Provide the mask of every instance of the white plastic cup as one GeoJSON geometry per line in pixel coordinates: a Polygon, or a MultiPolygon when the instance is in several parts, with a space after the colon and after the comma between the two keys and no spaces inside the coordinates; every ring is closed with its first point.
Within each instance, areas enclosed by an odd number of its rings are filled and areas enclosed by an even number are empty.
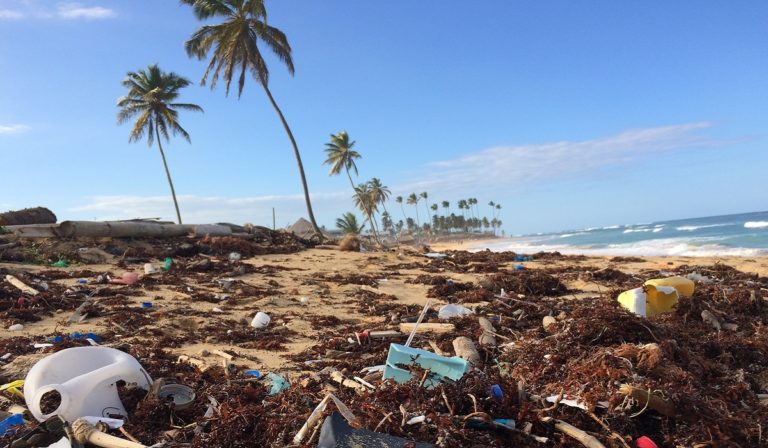
{"type": "Polygon", "coordinates": [[[255,328],[260,329],[264,328],[268,326],[271,320],[270,316],[267,314],[262,312],[258,312],[253,319],[250,325],[255,328]]]}
{"type": "Polygon", "coordinates": [[[144,271],[146,275],[149,275],[157,273],[157,270],[155,266],[151,263],[147,263],[145,264],[144,265],[144,271]]]}

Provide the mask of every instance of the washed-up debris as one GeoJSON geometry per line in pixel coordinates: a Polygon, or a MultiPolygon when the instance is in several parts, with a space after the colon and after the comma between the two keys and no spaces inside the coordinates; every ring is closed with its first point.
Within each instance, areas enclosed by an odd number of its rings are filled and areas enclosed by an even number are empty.
{"type": "Polygon", "coordinates": [[[403,346],[398,344],[391,344],[383,375],[384,379],[391,378],[400,383],[405,383],[414,378],[414,373],[409,369],[416,366],[425,372],[421,381],[422,385],[427,388],[432,388],[445,379],[458,380],[466,373],[469,367],[468,361],[457,357],[446,358],[427,351],[403,346]]]}

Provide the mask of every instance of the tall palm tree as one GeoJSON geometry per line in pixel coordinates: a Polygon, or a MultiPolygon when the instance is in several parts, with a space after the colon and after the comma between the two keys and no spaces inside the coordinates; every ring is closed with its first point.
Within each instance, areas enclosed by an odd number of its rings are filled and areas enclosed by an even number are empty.
{"type": "Polygon", "coordinates": [[[443,200],[441,204],[444,209],[446,209],[446,216],[449,212],[450,203],[451,202],[443,200]]]}
{"type": "Polygon", "coordinates": [[[404,220],[407,220],[407,217],[404,210],[403,203],[403,197],[401,196],[397,196],[394,201],[400,205],[404,220]]]}
{"type": "Polygon", "coordinates": [[[374,196],[375,201],[379,204],[381,204],[385,212],[387,213],[386,204],[391,194],[391,192],[389,188],[383,184],[379,178],[373,178],[369,181],[369,185],[374,196]]]}
{"type": "Polygon", "coordinates": [[[356,174],[358,174],[357,166],[355,161],[361,158],[360,154],[352,148],[355,144],[355,141],[350,141],[347,131],[340,131],[339,133],[331,135],[331,141],[327,143],[325,150],[327,157],[323,164],[332,166],[328,175],[339,175],[344,168],[353,189],[356,188],[349,172],[353,169],[356,174]]]}
{"type": "Polygon", "coordinates": [[[355,214],[351,212],[347,212],[342,215],[342,217],[336,219],[336,226],[346,234],[358,235],[364,228],[364,224],[358,224],[357,218],[355,214]]]}
{"type": "Polygon", "coordinates": [[[352,197],[356,205],[366,216],[371,228],[375,240],[379,241],[376,224],[373,218],[378,208],[375,197],[368,182],[355,187],[355,196],[352,197]]]}
{"type": "Polygon", "coordinates": [[[221,74],[225,82],[225,93],[228,95],[233,76],[238,72],[238,99],[242,94],[248,71],[262,87],[280,120],[293,148],[302,184],[309,219],[317,235],[322,239],[322,233],[316,222],[312,208],[307,182],[298,146],[285,117],[276,102],[268,86],[269,70],[261,51],[260,44],[273,52],[279,61],[285,64],[290,74],[295,74],[291,48],[285,33],[266,23],[267,12],[263,0],[181,0],[181,3],[190,5],[199,20],[222,19],[221,23],[204,25],[194,32],[185,44],[187,55],[203,60],[212,50],[212,56],[200,83],[205,85],[210,75],[210,87],[214,89],[221,74]]]}
{"type": "Polygon", "coordinates": [[[188,132],[178,123],[178,110],[204,111],[199,105],[175,102],[179,95],[181,89],[189,85],[190,81],[172,72],[164,72],[155,64],[149,66],[145,69],[134,72],[129,72],[122,83],[128,90],[127,95],[118,99],[117,105],[120,109],[117,117],[119,125],[137,116],[129,137],[129,142],[139,141],[146,133],[148,146],[156,139],[171,191],[177,217],[178,223],[183,224],[172,179],[161,142],[163,137],[169,142],[169,131],[174,135],[180,135],[189,142],[191,142],[188,132]]]}
{"type": "Polygon", "coordinates": [[[428,219],[430,215],[429,213],[428,194],[426,191],[425,192],[421,192],[419,196],[420,198],[424,199],[425,208],[427,209],[426,215],[428,219]]]}
{"type": "Polygon", "coordinates": [[[501,208],[502,208],[501,204],[496,204],[495,208],[496,208],[497,211],[496,216],[498,218],[500,218],[501,208]]]}
{"type": "Polygon", "coordinates": [[[491,210],[491,215],[493,218],[494,213],[494,209],[495,205],[494,201],[490,201],[488,204],[491,210]]]}
{"type": "Polygon", "coordinates": [[[421,228],[418,211],[418,209],[417,205],[419,201],[419,197],[415,193],[411,193],[408,197],[407,200],[407,204],[409,205],[413,205],[416,211],[416,218],[417,228],[421,228]]]}
{"type": "Polygon", "coordinates": [[[458,207],[461,211],[462,209],[462,217],[463,215],[466,219],[466,215],[464,212],[465,208],[466,210],[468,206],[467,203],[467,201],[463,199],[462,199],[458,201],[458,207]]]}

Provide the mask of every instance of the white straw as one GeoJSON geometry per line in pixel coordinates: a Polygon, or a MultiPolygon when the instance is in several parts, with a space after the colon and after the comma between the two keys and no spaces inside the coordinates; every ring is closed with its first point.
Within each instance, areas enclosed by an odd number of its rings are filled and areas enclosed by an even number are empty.
{"type": "Polygon", "coordinates": [[[428,299],[424,307],[405,344],[405,347],[409,347],[416,333],[418,327],[424,318],[431,304],[432,299],[428,299]]]}

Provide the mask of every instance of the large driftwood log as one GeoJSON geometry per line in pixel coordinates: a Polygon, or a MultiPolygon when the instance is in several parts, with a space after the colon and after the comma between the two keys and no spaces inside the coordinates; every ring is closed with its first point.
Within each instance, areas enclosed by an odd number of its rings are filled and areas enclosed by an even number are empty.
{"type": "Polygon", "coordinates": [[[11,211],[0,213],[0,226],[2,226],[36,224],[49,224],[56,223],[57,219],[56,215],[49,209],[42,207],[36,207],[15,211],[11,211]]]}
{"type": "Polygon", "coordinates": [[[231,235],[232,231],[227,225],[185,225],[169,224],[146,221],[107,221],[101,222],[79,221],[63,221],[56,230],[57,235],[63,237],[176,237],[191,234],[198,236],[210,235],[215,236],[222,236],[231,235]]]}

